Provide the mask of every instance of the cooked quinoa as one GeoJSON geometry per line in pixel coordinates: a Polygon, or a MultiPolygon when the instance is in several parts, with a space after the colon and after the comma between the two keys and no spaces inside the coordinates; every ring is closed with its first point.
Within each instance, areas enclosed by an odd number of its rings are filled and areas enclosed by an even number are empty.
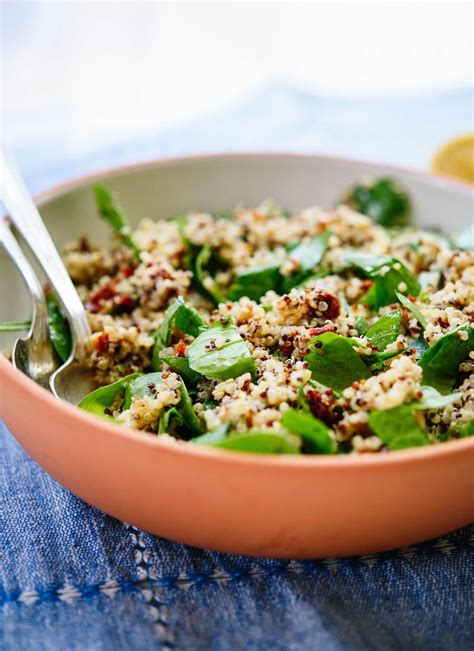
{"type": "MultiPolygon", "coordinates": [[[[91,368],[100,387],[116,383],[104,415],[128,427],[218,447],[260,452],[347,453],[378,453],[393,449],[432,444],[472,433],[474,410],[474,252],[456,248],[448,238],[408,226],[389,229],[354,209],[354,197],[347,196],[347,205],[324,209],[315,206],[290,215],[268,200],[255,208],[238,208],[229,214],[191,213],[173,220],[142,220],[132,233],[124,224],[105,248],[83,238],[64,247],[64,261],[86,307],[93,333],[85,363],[91,368]]],[[[100,187],[99,208],[106,220],[119,205],[100,187]]],[[[88,409],[101,388],[80,404],[88,409]]]]}

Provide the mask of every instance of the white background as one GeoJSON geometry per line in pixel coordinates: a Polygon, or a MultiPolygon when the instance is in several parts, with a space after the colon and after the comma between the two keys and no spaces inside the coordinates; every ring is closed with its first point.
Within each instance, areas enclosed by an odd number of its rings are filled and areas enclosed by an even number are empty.
{"type": "Polygon", "coordinates": [[[255,89],[272,82],[288,82],[324,95],[365,96],[408,94],[470,85],[473,77],[472,5],[468,2],[416,3],[227,3],[59,2],[54,3],[2,2],[2,53],[3,137],[15,145],[62,141],[78,151],[126,137],[151,132],[231,105],[255,89]]]}

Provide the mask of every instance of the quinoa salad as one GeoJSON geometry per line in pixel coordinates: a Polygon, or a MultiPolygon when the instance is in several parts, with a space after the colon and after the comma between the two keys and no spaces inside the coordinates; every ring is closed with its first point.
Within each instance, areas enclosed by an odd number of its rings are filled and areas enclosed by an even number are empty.
{"type": "MultiPolygon", "coordinates": [[[[371,454],[436,444],[474,434],[474,257],[471,232],[456,237],[417,228],[410,224],[410,199],[394,180],[382,179],[358,183],[332,208],[311,207],[291,214],[268,200],[256,207],[237,207],[233,212],[217,214],[194,212],[168,220],[143,219],[132,231],[117,199],[103,185],[95,188],[98,213],[114,230],[108,246],[97,246],[86,238],[65,245],[64,261],[87,310],[93,334],[84,362],[92,369],[99,388],[81,400],[80,407],[126,427],[197,445],[249,452],[303,454],[371,454]]],[[[68,350],[68,332],[52,337],[68,350]]],[[[54,297],[49,297],[53,309],[60,310],[54,297]]]]}

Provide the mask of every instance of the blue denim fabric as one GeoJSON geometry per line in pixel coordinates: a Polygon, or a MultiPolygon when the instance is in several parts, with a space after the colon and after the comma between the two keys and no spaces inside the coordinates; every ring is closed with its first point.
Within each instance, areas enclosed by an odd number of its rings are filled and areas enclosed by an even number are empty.
{"type": "MultiPolygon", "coordinates": [[[[23,451],[4,426],[0,426],[0,649],[7,651],[93,650],[204,649],[220,650],[251,649],[294,651],[393,650],[467,651],[473,648],[473,527],[424,544],[368,557],[301,562],[252,559],[194,549],[147,534],[104,514],[76,498],[47,475],[23,451]]],[[[331,103],[291,89],[273,88],[217,120],[204,120],[192,126],[79,161],[49,160],[38,151],[19,158],[35,190],[85,170],[141,158],[208,149],[268,148],[321,149],[317,143],[326,143],[325,150],[407,163],[418,162],[433,139],[468,128],[470,117],[470,91],[453,93],[437,103],[414,100],[397,104],[404,116],[390,142],[374,137],[386,128],[387,103],[331,103]],[[410,145],[401,161],[400,139],[410,145]],[[417,134],[423,106],[425,130],[417,134]],[[422,148],[413,153],[413,141],[422,148]],[[346,125],[342,135],[337,125],[346,125]],[[365,152],[359,150],[365,137],[365,152]]]]}
{"type": "Polygon", "coordinates": [[[0,560],[0,648],[5,650],[46,651],[53,649],[210,649],[327,650],[380,649],[397,651],[405,648],[439,650],[472,648],[472,586],[474,529],[465,529],[429,543],[369,557],[318,561],[281,561],[253,559],[194,549],[147,534],[117,521],[82,502],[49,477],[23,451],[4,426],[0,431],[0,481],[2,488],[0,560]]]}

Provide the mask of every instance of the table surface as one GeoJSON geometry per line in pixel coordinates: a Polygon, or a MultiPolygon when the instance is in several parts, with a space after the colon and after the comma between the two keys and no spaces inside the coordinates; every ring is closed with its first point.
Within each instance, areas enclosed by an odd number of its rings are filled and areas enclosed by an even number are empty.
{"type": "MultiPolygon", "coordinates": [[[[366,557],[301,562],[254,559],[200,550],[155,537],[103,514],[72,495],[47,475],[24,452],[4,426],[0,428],[0,649],[46,651],[52,649],[259,649],[310,650],[401,649],[472,649],[472,585],[474,529],[469,528],[421,545],[366,557]]],[[[371,102],[323,99],[288,87],[272,85],[229,112],[135,141],[119,143],[111,149],[91,151],[79,159],[56,147],[33,151],[16,149],[16,155],[32,189],[37,191],[77,174],[137,160],[204,151],[268,149],[333,153],[425,168],[435,147],[446,138],[472,129],[471,89],[436,96],[371,102]]]]}

